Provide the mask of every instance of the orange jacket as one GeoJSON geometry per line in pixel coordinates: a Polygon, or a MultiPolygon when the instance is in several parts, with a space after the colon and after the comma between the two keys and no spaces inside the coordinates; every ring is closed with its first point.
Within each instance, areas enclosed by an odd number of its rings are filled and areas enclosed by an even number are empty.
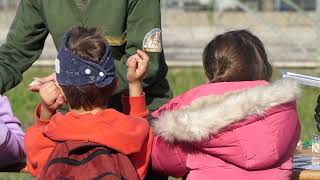
{"type": "Polygon", "coordinates": [[[45,164],[49,155],[55,147],[56,143],[55,141],[78,140],[87,140],[105,145],[129,156],[137,170],[141,180],[145,177],[148,167],[149,162],[153,137],[152,135],[152,131],[146,119],[148,112],[146,108],[144,96],[137,97],[123,98],[124,112],[130,115],[128,115],[121,113],[113,109],[106,109],[95,114],[88,113],[80,115],[76,115],[70,112],[64,115],[60,113],[56,113],[50,120],[49,123],[42,120],[39,117],[41,106],[36,107],[36,121],[35,125],[29,128],[25,137],[25,145],[27,157],[27,165],[28,169],[33,176],[39,176],[43,167],[45,164]]]}

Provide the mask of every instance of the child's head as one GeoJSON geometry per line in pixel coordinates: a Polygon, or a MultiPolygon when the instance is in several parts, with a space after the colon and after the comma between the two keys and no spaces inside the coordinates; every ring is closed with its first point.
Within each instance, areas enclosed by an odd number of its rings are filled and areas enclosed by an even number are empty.
{"type": "Polygon", "coordinates": [[[95,108],[104,108],[107,104],[116,87],[117,83],[115,75],[115,69],[110,48],[104,39],[95,28],[89,29],[78,27],[71,29],[66,35],[59,51],[58,60],[57,80],[71,109],[78,109],[91,110],[95,108]]]}
{"type": "Polygon", "coordinates": [[[238,31],[231,31],[220,35],[216,37],[208,44],[203,53],[203,66],[207,77],[210,82],[246,81],[259,80],[263,80],[270,81],[272,74],[272,65],[268,62],[267,55],[262,42],[253,34],[245,30],[240,30],[238,31]]]}

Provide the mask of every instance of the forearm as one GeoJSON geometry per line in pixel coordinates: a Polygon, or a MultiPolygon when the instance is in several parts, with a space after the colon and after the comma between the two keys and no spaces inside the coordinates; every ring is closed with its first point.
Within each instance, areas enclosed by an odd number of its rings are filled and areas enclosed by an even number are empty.
{"type": "Polygon", "coordinates": [[[43,103],[41,104],[40,119],[43,121],[49,121],[53,115],[54,115],[56,111],[49,108],[43,103]]]}
{"type": "Polygon", "coordinates": [[[21,81],[23,72],[26,71],[41,54],[48,31],[44,24],[43,20],[40,14],[39,5],[37,0],[21,0],[18,8],[17,13],[8,33],[6,38],[6,42],[0,47],[0,89],[1,93],[3,93],[16,85],[21,81]]]}
{"type": "Polygon", "coordinates": [[[148,110],[146,106],[145,97],[145,96],[143,93],[135,97],[123,95],[122,98],[123,112],[128,115],[135,116],[139,117],[144,118],[146,119],[148,114],[148,110]]]}
{"type": "Polygon", "coordinates": [[[142,87],[141,82],[136,82],[132,83],[129,83],[129,93],[130,97],[138,97],[142,95],[143,94],[143,90],[142,87]]]}
{"type": "Polygon", "coordinates": [[[3,44],[0,48],[0,93],[2,94],[4,93],[18,84],[22,79],[22,72],[24,71],[23,67],[19,66],[19,64],[15,59],[19,56],[15,56],[16,53],[18,53],[15,49],[11,49],[8,44],[3,44]],[[8,54],[11,53],[13,54],[8,54]]]}

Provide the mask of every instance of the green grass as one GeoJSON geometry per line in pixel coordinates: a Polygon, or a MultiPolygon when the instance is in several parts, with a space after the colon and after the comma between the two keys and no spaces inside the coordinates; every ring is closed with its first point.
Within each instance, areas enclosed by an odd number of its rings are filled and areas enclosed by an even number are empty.
{"type": "Polygon", "coordinates": [[[49,68],[32,68],[26,72],[23,77],[23,81],[17,86],[13,89],[4,94],[7,95],[10,100],[13,110],[15,114],[21,121],[25,130],[28,127],[33,124],[34,119],[33,118],[33,114],[36,104],[39,103],[40,99],[37,93],[31,92],[27,90],[28,86],[29,83],[32,82],[34,77],[42,77],[47,75],[51,72],[53,72],[53,69],[49,68]]]}
{"type": "MultiPolygon", "coordinates": [[[[24,74],[24,78],[22,82],[15,88],[6,93],[10,100],[15,114],[22,122],[24,129],[31,125],[34,121],[33,116],[34,107],[40,100],[37,94],[32,92],[27,91],[28,84],[31,82],[33,77],[39,77],[47,75],[54,70],[51,68],[32,68],[24,74]]],[[[317,97],[320,93],[320,88],[303,87],[303,97],[298,100],[298,106],[299,116],[301,121],[302,127],[302,138],[300,139],[306,140],[310,139],[314,134],[320,134],[316,131],[314,118],[313,118],[317,97]]],[[[196,86],[206,82],[202,69],[198,68],[181,68],[179,69],[170,69],[168,75],[168,79],[175,96],[178,95],[196,86]]],[[[293,69],[289,71],[318,76],[320,76],[320,69],[293,69]]],[[[273,79],[279,79],[279,74],[278,70],[275,70],[273,79]]]]}
{"type": "Polygon", "coordinates": [[[0,179],[3,180],[32,180],[37,178],[33,178],[30,174],[26,173],[0,173],[0,179]]]}
{"type": "MultiPolygon", "coordinates": [[[[10,100],[15,114],[21,121],[25,130],[28,126],[32,125],[34,121],[33,116],[34,108],[39,101],[40,100],[37,94],[32,92],[27,91],[28,84],[31,82],[33,77],[39,77],[44,76],[49,74],[54,70],[51,68],[32,68],[24,74],[24,78],[22,82],[15,88],[6,93],[10,100]]],[[[302,133],[301,140],[310,140],[311,136],[320,133],[316,131],[315,122],[313,117],[316,104],[317,97],[320,93],[319,88],[303,87],[303,97],[298,100],[298,111],[302,126],[302,133]]],[[[206,82],[202,69],[198,68],[183,68],[178,69],[169,69],[168,79],[175,96],[178,95],[186,91],[191,88],[206,82]]],[[[293,69],[289,71],[296,72],[316,76],[320,76],[320,69],[293,69]]],[[[8,174],[0,176],[0,179],[11,179],[15,177],[14,173],[10,176],[8,174]]],[[[273,79],[279,79],[279,72],[275,70],[273,79]]],[[[24,175],[19,178],[25,177],[27,180],[30,176],[24,175]]]]}

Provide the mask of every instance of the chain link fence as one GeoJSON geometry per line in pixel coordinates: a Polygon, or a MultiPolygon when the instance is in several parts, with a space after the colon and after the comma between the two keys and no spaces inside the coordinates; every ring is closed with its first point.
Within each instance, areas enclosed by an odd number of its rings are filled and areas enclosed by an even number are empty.
{"type": "MultiPolygon", "coordinates": [[[[320,15],[317,6],[320,6],[320,0],[161,0],[162,6],[162,16],[163,40],[166,57],[168,64],[174,62],[180,64],[190,63],[193,64],[201,64],[201,60],[202,52],[206,44],[215,36],[226,31],[240,29],[248,29],[257,35],[265,44],[270,60],[274,62],[281,62],[285,63],[300,62],[305,65],[308,62],[320,62],[320,19],[320,15]]],[[[11,23],[15,15],[15,10],[18,4],[19,0],[0,0],[0,44],[4,42],[11,23]]],[[[56,51],[50,36],[46,43],[45,48],[38,64],[51,64],[56,55],[56,51]]]]}

